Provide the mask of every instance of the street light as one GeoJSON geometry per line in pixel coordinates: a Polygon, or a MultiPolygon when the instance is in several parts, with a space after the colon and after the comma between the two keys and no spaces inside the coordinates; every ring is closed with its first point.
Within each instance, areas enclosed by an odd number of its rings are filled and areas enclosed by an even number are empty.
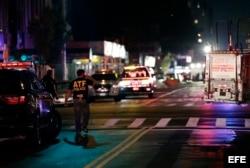
{"type": "Polygon", "coordinates": [[[204,52],[207,53],[211,52],[212,48],[212,46],[210,45],[206,45],[204,48],[204,52]]]}

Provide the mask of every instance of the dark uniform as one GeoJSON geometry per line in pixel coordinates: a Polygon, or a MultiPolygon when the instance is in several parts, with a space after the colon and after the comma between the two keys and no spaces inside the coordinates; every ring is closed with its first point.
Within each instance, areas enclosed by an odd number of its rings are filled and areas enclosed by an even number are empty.
{"type": "Polygon", "coordinates": [[[89,85],[93,85],[93,81],[89,79],[84,77],[81,77],[76,79],[71,82],[68,89],[72,91],[74,100],[74,104],[75,122],[76,132],[79,133],[83,130],[82,129],[86,132],[88,132],[87,127],[89,119],[90,112],[89,108],[88,95],[88,87],[89,85]],[[82,112],[84,117],[82,118],[82,112]]]}
{"type": "Polygon", "coordinates": [[[52,70],[48,70],[46,75],[44,76],[42,80],[42,84],[43,84],[46,90],[47,91],[52,94],[53,98],[57,97],[57,93],[56,92],[57,88],[57,84],[56,82],[52,77],[52,70]]]}

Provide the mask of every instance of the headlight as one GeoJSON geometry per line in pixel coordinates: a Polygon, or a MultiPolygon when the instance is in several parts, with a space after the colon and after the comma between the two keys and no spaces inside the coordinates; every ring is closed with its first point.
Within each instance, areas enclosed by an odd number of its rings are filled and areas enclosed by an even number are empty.
{"type": "Polygon", "coordinates": [[[119,84],[120,88],[121,87],[129,86],[130,85],[130,81],[120,81],[119,84]]]}
{"type": "Polygon", "coordinates": [[[116,84],[117,85],[112,85],[112,88],[118,88],[120,86],[116,84]]]}
{"type": "Polygon", "coordinates": [[[147,86],[150,85],[150,81],[148,80],[142,80],[141,83],[143,86],[147,86]]]}

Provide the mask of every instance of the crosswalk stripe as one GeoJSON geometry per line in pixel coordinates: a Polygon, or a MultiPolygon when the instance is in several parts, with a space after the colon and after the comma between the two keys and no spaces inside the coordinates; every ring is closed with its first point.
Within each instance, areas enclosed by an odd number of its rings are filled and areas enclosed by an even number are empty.
{"type": "Polygon", "coordinates": [[[12,138],[0,138],[0,142],[6,141],[12,138]]]}
{"type": "Polygon", "coordinates": [[[250,128],[250,119],[245,119],[245,128],[250,128]]]}
{"type": "Polygon", "coordinates": [[[169,122],[171,119],[172,118],[163,118],[161,119],[160,119],[154,127],[166,127],[169,122]]]}
{"type": "Polygon", "coordinates": [[[187,121],[186,127],[196,127],[198,125],[199,119],[200,118],[189,118],[188,123],[187,121]]]}
{"type": "Polygon", "coordinates": [[[226,119],[224,118],[217,118],[216,121],[215,126],[218,127],[226,127],[226,119]]]}
{"type": "Polygon", "coordinates": [[[143,123],[146,119],[147,118],[137,118],[127,127],[130,128],[136,128],[142,125],[143,123]]]}
{"type": "Polygon", "coordinates": [[[112,119],[108,120],[105,124],[100,127],[102,128],[108,128],[113,126],[121,119],[112,119]]]}
{"type": "Polygon", "coordinates": [[[175,103],[169,103],[171,104],[166,104],[166,106],[171,107],[171,106],[175,106],[177,104],[175,103]]]}
{"type": "MultiPolygon", "coordinates": [[[[126,124],[125,128],[137,128],[141,127],[145,124],[147,125],[149,124],[155,128],[160,128],[171,127],[177,124],[175,123],[179,121],[174,118],[159,118],[155,125],[154,123],[156,119],[144,118],[125,119],[121,118],[114,118],[112,119],[92,119],[90,123],[90,128],[110,128],[122,126],[123,128],[125,123],[126,124]],[[144,122],[149,121],[146,123],[144,122]]],[[[207,126],[212,128],[213,127],[223,128],[230,127],[242,127],[248,129],[250,129],[250,118],[231,120],[231,118],[206,118],[206,120],[203,120],[203,118],[197,117],[188,117],[185,123],[182,123],[182,126],[185,127],[189,128],[194,127],[200,127],[207,126]]],[[[75,126],[72,121],[71,123],[67,122],[67,126],[63,128],[70,129],[75,129],[75,126]]]]}

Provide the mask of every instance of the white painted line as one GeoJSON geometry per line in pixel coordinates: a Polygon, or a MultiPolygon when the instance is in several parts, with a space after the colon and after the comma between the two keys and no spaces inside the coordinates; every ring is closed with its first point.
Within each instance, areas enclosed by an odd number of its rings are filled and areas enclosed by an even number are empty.
{"type": "Polygon", "coordinates": [[[200,118],[189,118],[188,123],[187,121],[186,127],[196,127],[198,125],[199,119],[200,118]]]}
{"type": "Polygon", "coordinates": [[[179,88],[181,89],[177,89],[162,95],[161,95],[158,97],[149,101],[148,101],[142,105],[147,105],[153,102],[158,100],[159,99],[168,95],[170,95],[183,89],[185,88],[179,88]]]}
{"type": "Polygon", "coordinates": [[[241,107],[248,107],[248,104],[240,104],[241,107]]]}
{"type": "Polygon", "coordinates": [[[216,121],[215,126],[218,127],[226,127],[226,119],[224,118],[217,118],[216,121]]]}
{"type": "Polygon", "coordinates": [[[245,119],[245,128],[250,128],[250,119],[245,119]]]}
{"type": "Polygon", "coordinates": [[[201,101],[203,99],[199,98],[190,98],[189,101],[196,102],[197,101],[201,101]]]}
{"type": "Polygon", "coordinates": [[[100,127],[102,128],[108,128],[113,126],[121,119],[112,119],[108,120],[105,124],[100,127]]]}
{"type": "Polygon", "coordinates": [[[0,138],[0,142],[6,141],[12,138],[0,138]]]}
{"type": "Polygon", "coordinates": [[[172,118],[163,118],[161,119],[160,119],[154,127],[166,127],[169,122],[171,119],[172,118]]]}
{"type": "Polygon", "coordinates": [[[180,98],[175,101],[177,102],[184,102],[186,100],[182,98],[180,98]]]}
{"type": "Polygon", "coordinates": [[[175,103],[172,103],[164,105],[170,107],[172,106],[175,106],[177,104],[175,103]]]}
{"type": "Polygon", "coordinates": [[[143,124],[143,122],[147,119],[145,118],[137,118],[127,127],[130,128],[137,128],[143,124]]]}

